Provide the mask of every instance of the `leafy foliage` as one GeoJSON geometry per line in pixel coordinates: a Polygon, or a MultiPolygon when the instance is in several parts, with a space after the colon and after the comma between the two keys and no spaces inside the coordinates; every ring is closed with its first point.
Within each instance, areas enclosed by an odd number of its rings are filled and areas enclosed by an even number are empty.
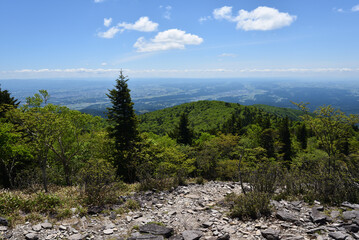
{"type": "Polygon", "coordinates": [[[230,209],[230,216],[234,218],[238,218],[243,220],[254,219],[261,218],[259,217],[269,216],[271,212],[270,199],[267,193],[249,192],[251,193],[239,195],[231,194],[226,196],[226,201],[232,205],[230,209]]]}

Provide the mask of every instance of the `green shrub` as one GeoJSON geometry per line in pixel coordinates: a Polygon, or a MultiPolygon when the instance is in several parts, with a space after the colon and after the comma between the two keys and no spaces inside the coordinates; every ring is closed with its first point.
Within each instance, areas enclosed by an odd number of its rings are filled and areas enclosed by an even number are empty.
{"type": "Polygon", "coordinates": [[[125,202],[124,207],[130,210],[136,210],[140,208],[140,205],[138,201],[131,199],[129,199],[125,202]]]}
{"type": "Polygon", "coordinates": [[[12,213],[17,210],[22,209],[22,208],[24,204],[24,200],[20,198],[20,197],[8,192],[2,192],[4,193],[0,193],[0,215],[8,215],[12,213]]]}
{"type": "Polygon", "coordinates": [[[124,185],[115,181],[116,179],[115,169],[110,163],[105,160],[101,159],[90,159],[86,164],[79,174],[79,180],[81,184],[82,188],[81,194],[86,204],[93,205],[103,205],[109,203],[114,203],[118,201],[117,194],[118,191],[123,189],[124,185]]]}
{"type": "Polygon", "coordinates": [[[270,215],[271,212],[270,201],[268,194],[260,192],[250,192],[245,195],[244,194],[238,195],[230,194],[232,195],[227,196],[226,201],[228,202],[232,202],[232,206],[230,210],[230,216],[238,218],[243,220],[250,219],[256,219],[261,217],[270,215]]]}
{"type": "Polygon", "coordinates": [[[56,207],[60,206],[62,204],[60,198],[57,196],[53,194],[47,194],[42,192],[38,192],[40,193],[37,193],[35,198],[27,203],[28,204],[32,205],[32,208],[36,211],[43,213],[55,212],[56,207]]]}

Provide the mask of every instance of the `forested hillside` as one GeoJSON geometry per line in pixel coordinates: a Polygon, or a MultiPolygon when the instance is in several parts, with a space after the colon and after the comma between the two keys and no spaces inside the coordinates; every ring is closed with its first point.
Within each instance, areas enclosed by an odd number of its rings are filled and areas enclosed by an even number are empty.
{"type": "Polygon", "coordinates": [[[140,125],[140,130],[146,132],[151,132],[162,135],[170,132],[179,121],[181,114],[186,113],[188,115],[190,126],[196,133],[205,132],[215,132],[222,128],[232,117],[233,115],[240,116],[243,125],[247,125],[253,123],[257,117],[267,116],[272,118],[281,117],[288,117],[292,120],[300,120],[299,116],[303,115],[303,112],[295,109],[282,108],[263,105],[244,106],[239,104],[220,101],[200,101],[182,104],[177,106],[139,115],[140,125]]]}

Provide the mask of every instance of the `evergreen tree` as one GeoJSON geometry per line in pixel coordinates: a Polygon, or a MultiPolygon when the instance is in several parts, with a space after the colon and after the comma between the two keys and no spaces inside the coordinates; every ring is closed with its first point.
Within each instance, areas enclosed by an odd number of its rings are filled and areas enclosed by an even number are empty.
{"type": "Polygon", "coordinates": [[[191,145],[193,140],[193,132],[189,127],[188,113],[183,113],[180,118],[180,120],[179,124],[176,128],[173,133],[169,134],[172,136],[170,137],[176,138],[178,143],[187,145],[191,145]]]}
{"type": "Polygon", "coordinates": [[[110,137],[114,138],[115,144],[116,156],[114,157],[118,175],[122,177],[124,181],[130,182],[134,181],[135,169],[134,159],[131,154],[135,147],[136,143],[139,139],[139,133],[137,127],[138,121],[133,108],[133,102],[131,101],[130,92],[127,82],[129,80],[120,70],[120,74],[116,82],[115,88],[109,91],[107,95],[110,99],[112,107],[108,108],[108,121],[110,122],[109,133],[110,137]]]}
{"type": "Polygon", "coordinates": [[[289,121],[288,117],[285,117],[282,121],[279,131],[280,139],[282,146],[280,153],[284,154],[283,155],[283,159],[288,167],[291,160],[292,152],[291,141],[290,136],[289,125],[289,121]]]}
{"type": "Polygon", "coordinates": [[[307,144],[308,136],[306,125],[304,123],[300,126],[297,136],[297,138],[301,145],[302,150],[307,148],[307,144]]]}
{"type": "Polygon", "coordinates": [[[268,128],[263,130],[260,136],[260,146],[266,150],[267,157],[270,158],[275,157],[274,140],[274,131],[272,128],[268,128]]]}
{"type": "Polygon", "coordinates": [[[9,90],[1,90],[1,84],[0,87],[0,118],[1,118],[5,117],[5,113],[9,108],[9,106],[14,106],[16,109],[20,102],[16,99],[13,97],[11,97],[9,92],[7,91],[9,90]]]}

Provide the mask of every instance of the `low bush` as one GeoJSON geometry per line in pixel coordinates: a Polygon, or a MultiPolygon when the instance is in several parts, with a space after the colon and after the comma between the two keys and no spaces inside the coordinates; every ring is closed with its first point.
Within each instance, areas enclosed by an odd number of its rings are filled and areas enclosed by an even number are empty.
{"type": "Polygon", "coordinates": [[[82,188],[81,195],[86,204],[91,205],[102,205],[110,203],[116,203],[118,200],[118,193],[120,190],[124,190],[125,185],[120,182],[116,182],[116,176],[114,167],[110,163],[105,160],[101,159],[92,159],[87,162],[85,167],[80,171],[79,176],[79,180],[81,184],[82,188]]]}
{"type": "Polygon", "coordinates": [[[226,197],[226,201],[231,203],[232,206],[230,210],[230,216],[233,217],[238,218],[242,220],[251,219],[256,219],[261,217],[270,215],[271,211],[270,200],[268,194],[260,192],[249,192],[249,193],[239,195],[231,194],[226,197]]]}

